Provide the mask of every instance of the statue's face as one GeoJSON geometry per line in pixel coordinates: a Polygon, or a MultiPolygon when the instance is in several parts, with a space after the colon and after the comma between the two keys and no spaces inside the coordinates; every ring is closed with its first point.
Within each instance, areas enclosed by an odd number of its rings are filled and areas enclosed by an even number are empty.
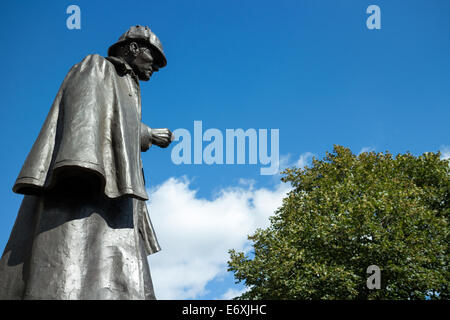
{"type": "Polygon", "coordinates": [[[155,63],[153,50],[147,47],[140,47],[134,42],[130,44],[130,51],[133,52],[134,60],[130,61],[130,65],[140,80],[148,81],[153,73],[158,71],[159,69],[158,65],[155,63]]]}

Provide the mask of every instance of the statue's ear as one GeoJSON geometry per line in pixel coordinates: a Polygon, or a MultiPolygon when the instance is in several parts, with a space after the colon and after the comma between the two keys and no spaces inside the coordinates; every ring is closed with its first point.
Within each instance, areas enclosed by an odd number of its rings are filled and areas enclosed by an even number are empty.
{"type": "Polygon", "coordinates": [[[130,42],[129,45],[129,50],[132,55],[133,53],[133,56],[137,56],[139,49],[139,45],[135,42],[130,42]]]}

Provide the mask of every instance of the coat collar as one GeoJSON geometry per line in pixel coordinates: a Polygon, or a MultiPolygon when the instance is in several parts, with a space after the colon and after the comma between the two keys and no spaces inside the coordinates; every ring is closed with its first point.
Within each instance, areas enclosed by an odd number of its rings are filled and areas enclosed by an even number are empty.
{"type": "Polygon", "coordinates": [[[135,79],[137,83],[139,83],[139,79],[138,78],[129,64],[124,60],[120,58],[112,56],[109,56],[105,58],[112,63],[115,67],[117,72],[121,75],[129,74],[135,79]]]}

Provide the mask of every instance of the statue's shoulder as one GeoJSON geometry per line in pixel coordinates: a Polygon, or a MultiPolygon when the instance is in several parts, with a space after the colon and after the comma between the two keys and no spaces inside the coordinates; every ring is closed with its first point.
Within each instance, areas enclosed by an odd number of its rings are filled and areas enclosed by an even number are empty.
{"type": "Polygon", "coordinates": [[[77,72],[82,71],[88,69],[93,69],[100,72],[104,72],[106,70],[104,69],[113,68],[113,65],[104,57],[98,54],[89,54],[78,63],[73,66],[71,70],[73,72],[77,72]]]}
{"type": "Polygon", "coordinates": [[[107,62],[106,58],[98,54],[90,54],[86,56],[80,63],[86,62],[101,63],[105,63],[107,62]]]}

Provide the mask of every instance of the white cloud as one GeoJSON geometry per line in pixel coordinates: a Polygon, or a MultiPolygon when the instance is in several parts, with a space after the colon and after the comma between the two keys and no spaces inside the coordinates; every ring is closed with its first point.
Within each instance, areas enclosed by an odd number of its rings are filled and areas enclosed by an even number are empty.
{"type": "Polygon", "coordinates": [[[311,160],[314,155],[314,154],[310,152],[306,152],[302,154],[301,154],[295,165],[299,168],[303,168],[310,163],[311,160]]]}
{"type": "Polygon", "coordinates": [[[281,171],[290,166],[291,166],[291,154],[282,154],[281,156],[280,154],[279,165],[280,171],[281,171]]]}
{"type": "MultiPolygon", "coordinates": [[[[248,251],[249,247],[247,235],[251,234],[258,228],[266,228],[269,224],[268,218],[282,204],[282,200],[290,189],[288,184],[280,183],[272,190],[263,188],[254,190],[253,183],[243,184],[221,190],[212,200],[204,199],[198,197],[195,190],[190,189],[190,182],[187,178],[181,179],[171,178],[150,191],[149,212],[163,251],[148,257],[155,289],[155,293],[158,299],[194,299],[206,293],[205,288],[208,282],[217,277],[223,276],[227,267],[226,263],[229,258],[228,250],[232,249],[248,251]]],[[[234,291],[227,291],[224,296],[234,294],[234,291]]]]}
{"type": "Polygon", "coordinates": [[[371,147],[364,147],[359,151],[358,155],[362,154],[362,153],[375,151],[375,148],[371,147]]]}
{"type": "Polygon", "coordinates": [[[232,300],[232,299],[241,295],[248,290],[245,288],[241,290],[237,290],[232,288],[230,288],[222,295],[221,299],[224,300],[232,300]]]}
{"type": "Polygon", "coordinates": [[[450,146],[442,146],[440,151],[441,153],[441,159],[450,159],[450,146]]]}
{"type": "MultiPolygon", "coordinates": [[[[295,166],[299,168],[304,168],[306,165],[311,164],[311,161],[314,156],[317,156],[313,153],[309,152],[305,152],[301,154],[297,160],[292,160],[293,156],[289,153],[280,155],[280,160],[279,164],[280,172],[287,168],[295,166]]],[[[279,177],[276,178],[279,179],[279,177]]]]}

